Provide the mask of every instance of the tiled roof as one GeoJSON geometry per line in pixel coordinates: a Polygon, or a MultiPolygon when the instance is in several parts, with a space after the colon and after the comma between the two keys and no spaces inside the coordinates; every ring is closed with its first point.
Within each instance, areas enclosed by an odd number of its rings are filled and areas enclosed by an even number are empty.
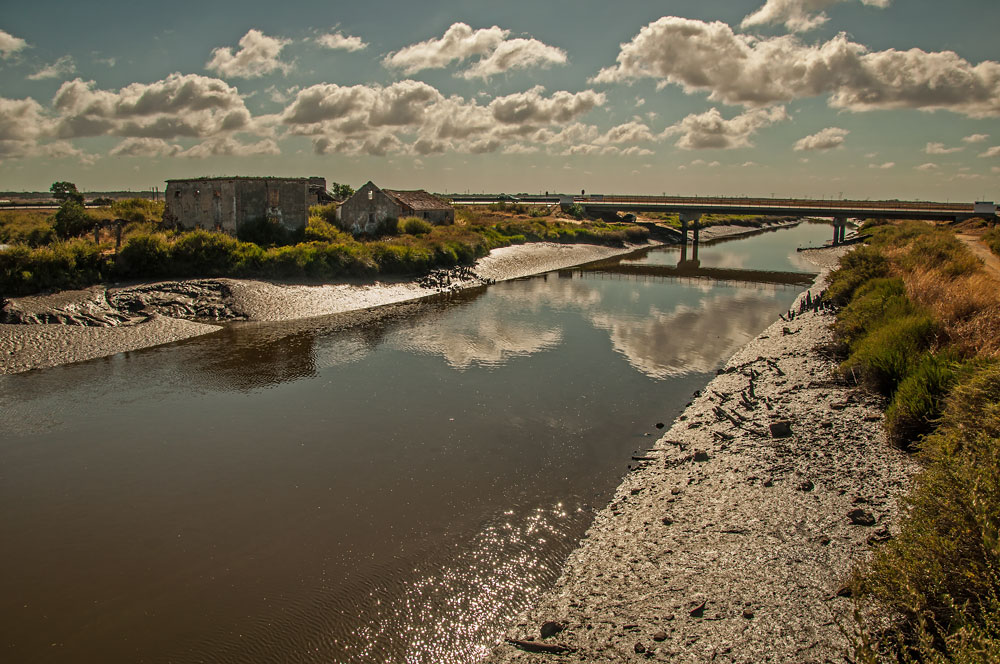
{"type": "Polygon", "coordinates": [[[432,210],[451,209],[450,204],[443,200],[434,196],[423,190],[405,191],[384,189],[381,191],[394,198],[402,204],[414,210],[432,210]]]}

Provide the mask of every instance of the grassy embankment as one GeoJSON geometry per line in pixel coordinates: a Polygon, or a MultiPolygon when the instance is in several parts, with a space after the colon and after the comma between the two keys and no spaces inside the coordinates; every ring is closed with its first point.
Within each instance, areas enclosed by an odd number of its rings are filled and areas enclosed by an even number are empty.
{"type": "Polygon", "coordinates": [[[898,447],[916,452],[924,465],[904,503],[907,509],[898,537],[878,546],[870,563],[856,577],[858,595],[876,600],[894,620],[893,629],[867,633],[859,646],[859,661],[996,662],[1000,647],[1000,362],[1000,298],[996,283],[951,232],[919,223],[865,227],[873,234],[869,244],[847,255],[832,276],[827,296],[840,305],[835,331],[845,359],[841,370],[888,398],[886,423],[889,440],[898,447]]]}
{"type": "Polygon", "coordinates": [[[161,225],[163,206],[146,201],[123,201],[96,213],[88,210],[89,219],[60,226],[55,215],[31,211],[0,211],[0,242],[15,245],[0,254],[0,297],[87,286],[107,280],[206,277],[219,276],[317,280],[382,275],[413,275],[435,268],[471,263],[495,248],[536,241],[617,245],[648,240],[648,233],[643,227],[556,218],[545,208],[507,209],[503,206],[478,209],[459,209],[453,226],[432,226],[417,218],[399,220],[377,237],[355,238],[332,224],[334,206],[312,207],[308,224],[300,236],[285,235],[266,223],[244,226],[237,238],[218,232],[168,230],[161,225]],[[106,229],[96,242],[92,229],[94,220],[128,219],[120,252],[115,253],[113,233],[106,229]],[[65,228],[87,230],[66,235],[65,228]]]}
{"type": "MultiPolygon", "coordinates": [[[[740,215],[706,214],[699,219],[699,227],[704,228],[720,225],[727,225],[754,228],[761,228],[767,224],[786,219],[782,217],[772,217],[757,215],[740,215]]],[[[677,229],[682,228],[678,213],[663,213],[659,214],[647,215],[652,219],[677,229]]]]}

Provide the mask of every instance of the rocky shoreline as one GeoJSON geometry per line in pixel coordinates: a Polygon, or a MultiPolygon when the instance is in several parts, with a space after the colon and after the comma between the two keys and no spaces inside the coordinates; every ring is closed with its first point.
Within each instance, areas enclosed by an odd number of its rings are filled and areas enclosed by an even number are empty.
{"type": "MultiPolygon", "coordinates": [[[[823,350],[831,342],[831,312],[808,310],[790,320],[778,320],[737,353],[650,449],[636,451],[634,470],[627,475],[609,505],[599,512],[578,549],[569,558],[556,585],[525,613],[487,660],[491,663],[571,661],[592,662],[764,662],[850,662],[854,607],[845,588],[853,566],[867,556],[872,543],[893,536],[899,520],[897,503],[915,469],[913,460],[886,445],[880,405],[835,374],[835,362],[823,350]]],[[[796,304],[816,296],[823,286],[825,271],[796,304]]],[[[830,251],[809,252],[830,263],[830,251]]]]}

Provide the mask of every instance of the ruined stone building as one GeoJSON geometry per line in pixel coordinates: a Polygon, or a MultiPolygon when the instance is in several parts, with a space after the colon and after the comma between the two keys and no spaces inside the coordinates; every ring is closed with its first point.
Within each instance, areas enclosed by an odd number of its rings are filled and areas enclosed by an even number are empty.
{"type": "Polygon", "coordinates": [[[387,220],[408,217],[416,217],[424,219],[434,224],[454,224],[454,208],[447,202],[422,190],[411,191],[382,189],[369,181],[339,207],[336,214],[341,227],[355,234],[366,233],[377,233],[383,229],[387,220]]]}
{"type": "Polygon", "coordinates": [[[181,228],[219,230],[234,234],[245,223],[266,220],[292,231],[301,230],[307,223],[309,206],[328,201],[325,178],[245,177],[237,176],[168,180],[165,196],[164,222],[181,228]]]}

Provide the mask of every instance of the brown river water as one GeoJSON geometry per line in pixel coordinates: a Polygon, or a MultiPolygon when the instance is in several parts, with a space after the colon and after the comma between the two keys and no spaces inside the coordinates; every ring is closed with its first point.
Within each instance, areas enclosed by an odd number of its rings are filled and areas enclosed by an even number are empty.
{"type": "Polygon", "coordinates": [[[690,268],[677,274],[678,248],[653,249],[598,267],[562,271],[400,306],[374,322],[345,328],[342,317],[280,323],[232,325],[212,334],[154,348],[0,379],[0,662],[476,662],[486,654],[521,610],[557,578],[562,563],[628,469],[632,455],[652,445],[660,422],[669,423],[732,353],[788,308],[802,286],[762,281],[761,271],[814,272],[794,251],[826,240],[828,226],[806,225],[700,248],[700,267],[719,269],[707,277],[690,268]]]}

